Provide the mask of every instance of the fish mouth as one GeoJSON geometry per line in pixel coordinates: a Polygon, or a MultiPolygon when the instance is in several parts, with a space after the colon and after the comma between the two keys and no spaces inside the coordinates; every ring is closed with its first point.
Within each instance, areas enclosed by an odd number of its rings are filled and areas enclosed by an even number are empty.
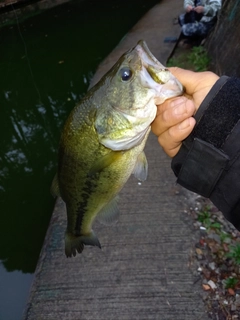
{"type": "Polygon", "coordinates": [[[136,49],[139,53],[142,59],[146,64],[153,65],[157,64],[160,68],[161,69],[166,69],[157,59],[151,52],[148,47],[145,41],[144,40],[140,40],[137,44],[136,49]]]}
{"type": "Polygon", "coordinates": [[[183,87],[181,83],[175,78],[167,68],[163,66],[151,52],[148,47],[145,41],[140,40],[135,48],[142,62],[142,84],[146,87],[154,89],[157,93],[155,101],[157,105],[163,102],[167,99],[177,96],[182,95],[183,91],[183,87]]]}

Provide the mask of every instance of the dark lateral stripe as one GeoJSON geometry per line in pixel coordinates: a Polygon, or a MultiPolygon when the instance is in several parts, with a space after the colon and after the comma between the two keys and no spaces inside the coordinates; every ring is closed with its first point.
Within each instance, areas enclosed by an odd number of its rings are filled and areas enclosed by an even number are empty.
{"type": "Polygon", "coordinates": [[[89,200],[97,186],[97,182],[94,178],[96,177],[90,176],[92,177],[87,179],[84,187],[82,190],[82,196],[83,200],[78,204],[77,215],[75,227],[75,235],[78,236],[80,235],[81,228],[83,219],[85,214],[86,214],[88,208],[88,204],[89,200]]]}

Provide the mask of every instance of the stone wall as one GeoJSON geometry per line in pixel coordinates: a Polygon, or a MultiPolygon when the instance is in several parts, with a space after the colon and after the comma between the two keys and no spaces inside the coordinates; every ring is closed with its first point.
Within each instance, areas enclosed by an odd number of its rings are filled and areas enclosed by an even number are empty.
{"type": "Polygon", "coordinates": [[[220,75],[226,74],[224,75],[235,76],[240,77],[240,0],[225,0],[221,11],[219,15],[219,18],[216,26],[206,43],[206,46],[210,56],[212,57],[212,63],[211,70],[220,75]]]}

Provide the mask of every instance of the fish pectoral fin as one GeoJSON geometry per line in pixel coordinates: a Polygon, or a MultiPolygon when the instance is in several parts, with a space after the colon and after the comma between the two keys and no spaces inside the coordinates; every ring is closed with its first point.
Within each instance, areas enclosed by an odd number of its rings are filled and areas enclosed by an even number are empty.
{"type": "Polygon", "coordinates": [[[77,253],[82,253],[83,249],[84,249],[84,245],[88,245],[95,246],[99,247],[101,250],[101,245],[98,239],[94,233],[93,230],[89,235],[83,236],[76,236],[68,232],[66,232],[65,237],[65,253],[67,257],[71,257],[73,256],[75,257],[77,253]]]}
{"type": "Polygon", "coordinates": [[[147,179],[148,171],[148,164],[146,156],[144,152],[141,152],[138,157],[134,168],[133,173],[136,178],[141,181],[145,181],[147,179]]]}
{"type": "Polygon", "coordinates": [[[57,197],[60,196],[60,192],[58,180],[58,176],[57,173],[56,173],[53,179],[52,184],[50,190],[51,193],[53,197],[57,197]]]}
{"type": "Polygon", "coordinates": [[[117,222],[120,212],[119,213],[118,204],[119,196],[117,196],[111,200],[106,206],[102,208],[100,212],[98,213],[97,218],[101,223],[107,225],[111,225],[117,222]]]}
{"type": "Polygon", "coordinates": [[[95,175],[96,173],[100,172],[109,166],[114,162],[121,158],[123,154],[123,152],[119,151],[115,151],[109,150],[109,153],[99,158],[94,164],[89,171],[89,176],[95,175]]]}

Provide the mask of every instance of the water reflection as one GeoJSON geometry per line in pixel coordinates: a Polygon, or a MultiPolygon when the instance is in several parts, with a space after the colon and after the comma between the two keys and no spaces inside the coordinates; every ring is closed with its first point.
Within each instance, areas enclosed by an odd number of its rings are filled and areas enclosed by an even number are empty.
{"type": "Polygon", "coordinates": [[[3,261],[4,266],[9,270],[13,270],[17,269],[26,272],[33,272],[42,242],[42,236],[39,231],[46,229],[50,214],[49,204],[53,204],[53,200],[50,195],[49,190],[51,179],[56,169],[57,158],[57,149],[60,130],[67,115],[81,95],[79,92],[74,92],[72,87],[70,91],[65,90],[65,99],[62,100],[49,94],[46,97],[42,95],[45,103],[38,101],[38,95],[34,92],[31,97],[27,89],[24,91],[4,91],[3,97],[0,101],[2,107],[0,123],[2,140],[0,154],[0,201],[2,207],[0,219],[0,257],[3,261]],[[27,103],[22,97],[24,103],[24,108],[20,108],[19,103],[19,96],[24,94],[28,95],[27,103]]]}
{"type": "MultiPolygon", "coordinates": [[[[31,73],[26,64],[26,59],[20,59],[23,48],[18,42],[20,37],[16,28],[14,54],[8,46],[4,46],[5,50],[9,50],[9,55],[5,54],[6,63],[1,65],[1,71],[8,76],[0,80],[0,134],[1,138],[0,161],[0,202],[1,206],[0,225],[0,258],[7,270],[21,270],[26,273],[34,271],[44,236],[54,203],[54,201],[49,192],[51,181],[56,169],[58,140],[63,123],[70,111],[81,98],[85,92],[89,84],[92,72],[85,72],[83,67],[80,75],[75,72],[75,78],[70,75],[75,67],[73,63],[69,69],[59,69],[59,63],[50,63],[47,55],[43,61],[42,57],[37,59],[38,51],[34,50],[28,50],[29,57],[35,56],[36,63],[31,62],[31,73]],[[48,71],[45,75],[41,72],[47,67],[48,71]],[[59,78],[56,82],[56,73],[59,78]]],[[[13,38],[13,28],[4,31],[10,32],[13,38]]],[[[25,38],[26,43],[32,43],[28,39],[26,33],[25,38]]],[[[54,47],[50,46],[49,49],[53,55],[54,47]]]]}
{"type": "Polygon", "coordinates": [[[5,289],[0,292],[0,320],[13,320],[20,319],[23,312],[24,305],[27,297],[29,293],[29,288],[32,281],[33,275],[31,274],[23,274],[19,271],[15,271],[10,273],[5,273],[3,265],[0,260],[0,279],[1,287],[5,289]],[[12,302],[14,296],[14,306],[12,302]]]}

